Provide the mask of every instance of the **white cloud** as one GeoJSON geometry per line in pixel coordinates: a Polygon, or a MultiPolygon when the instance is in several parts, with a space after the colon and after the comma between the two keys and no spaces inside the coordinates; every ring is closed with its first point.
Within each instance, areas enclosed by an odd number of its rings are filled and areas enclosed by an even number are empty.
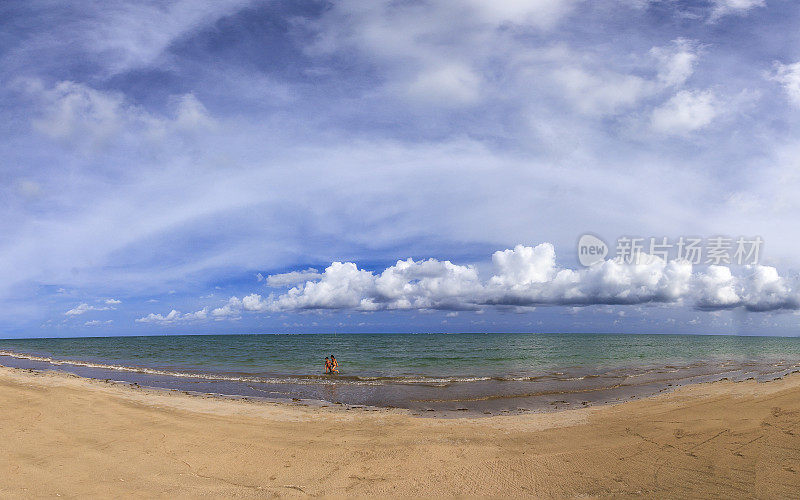
{"type": "Polygon", "coordinates": [[[228,301],[228,303],[223,306],[216,308],[211,311],[211,315],[216,318],[236,317],[240,315],[242,310],[242,301],[236,297],[231,297],[228,301]]]}
{"type": "Polygon", "coordinates": [[[657,90],[653,83],[639,76],[618,73],[610,71],[592,71],[579,67],[566,67],[553,72],[552,76],[556,84],[562,88],[567,97],[581,112],[594,115],[615,114],[630,108],[643,98],[652,94],[657,90]]]}
{"type": "Polygon", "coordinates": [[[780,276],[774,267],[768,266],[754,265],[756,266],[745,266],[743,276],[733,276],[729,268],[721,266],[709,266],[708,272],[697,277],[696,284],[698,295],[697,306],[704,309],[721,309],[741,306],[751,311],[769,311],[786,309],[793,310],[800,308],[800,292],[784,278],[780,276]]]}
{"type": "MultiPolygon", "coordinates": [[[[616,115],[633,109],[637,104],[669,87],[679,87],[692,75],[698,58],[698,47],[695,41],[678,39],[668,46],[651,48],[651,58],[642,58],[629,49],[612,55],[588,48],[576,49],[565,43],[553,43],[559,36],[544,37],[543,32],[552,31],[581,1],[521,0],[495,2],[468,0],[460,9],[442,0],[426,2],[396,2],[380,0],[372,2],[344,1],[334,3],[321,19],[306,24],[317,42],[306,48],[311,55],[345,54],[349,57],[358,56],[381,77],[382,95],[388,103],[403,101],[445,108],[476,105],[492,100],[499,101],[515,99],[521,103],[548,99],[551,94],[565,97],[579,113],[596,116],[616,115]],[[521,33],[536,33],[543,38],[515,36],[521,33]],[[657,77],[649,77],[656,69],[657,77]]],[[[534,102],[531,108],[542,108],[544,103],[534,102]]]]}
{"type": "Polygon", "coordinates": [[[172,310],[166,315],[151,313],[144,317],[136,319],[135,321],[141,323],[171,324],[204,320],[208,317],[208,312],[207,308],[204,308],[195,312],[183,314],[174,309],[172,310]]]}
{"type": "Polygon", "coordinates": [[[267,303],[262,299],[261,295],[257,294],[251,294],[242,298],[242,307],[245,311],[249,311],[262,312],[268,310],[267,303]]]}
{"type": "Polygon", "coordinates": [[[114,141],[127,139],[136,140],[149,139],[149,144],[170,134],[200,131],[214,127],[215,123],[201,102],[192,93],[173,97],[173,116],[160,116],[152,114],[127,102],[122,94],[97,90],[85,84],[68,81],[57,82],[52,88],[46,88],[40,80],[22,79],[17,84],[36,101],[42,112],[31,121],[34,129],[51,138],[79,146],[88,146],[92,148],[100,148],[108,146],[114,141]]]}
{"type": "Polygon", "coordinates": [[[681,86],[690,78],[693,73],[698,60],[698,51],[696,42],[689,40],[680,38],[673,41],[672,45],[665,47],[655,47],[649,52],[659,61],[658,74],[658,78],[660,82],[666,86],[681,86]]]}
{"type": "Polygon", "coordinates": [[[741,290],[742,302],[747,309],[753,311],[767,311],[783,309],[800,309],[800,292],[788,283],[786,279],[778,275],[776,268],[769,266],[747,266],[747,274],[742,280],[741,290]]]}
{"type": "Polygon", "coordinates": [[[746,13],[750,10],[756,7],[764,7],[766,4],[765,0],[713,0],[713,4],[714,6],[711,15],[711,21],[716,20],[723,16],[730,14],[742,15],[746,13]]]}
{"type": "Polygon", "coordinates": [[[769,77],[773,80],[778,82],[782,85],[785,92],[790,101],[796,106],[800,106],[800,62],[795,63],[786,65],[787,64],[776,63],[775,72],[769,77]]]}
{"type": "Polygon", "coordinates": [[[699,49],[697,41],[679,38],[668,45],[652,47],[649,53],[652,58],[638,70],[645,72],[656,71],[655,77],[644,77],[629,71],[615,71],[605,60],[599,61],[587,54],[573,53],[569,51],[565,54],[554,53],[555,60],[558,64],[552,71],[550,76],[574,107],[584,114],[595,115],[615,115],[631,110],[643,101],[671,88],[681,88],[693,74],[699,57],[699,49]]]}
{"type": "MultiPolygon", "coordinates": [[[[577,306],[603,304],[614,305],[633,305],[650,303],[685,304],[706,310],[716,310],[740,307],[753,311],[767,311],[800,308],[800,297],[796,288],[778,274],[775,268],[766,266],[743,266],[742,276],[735,276],[727,266],[709,266],[705,272],[693,274],[692,264],[684,260],[666,261],[658,257],[642,253],[633,263],[624,263],[616,259],[603,261],[589,267],[575,270],[557,267],[553,246],[547,242],[534,247],[521,246],[493,253],[494,273],[486,280],[481,280],[475,267],[432,259],[416,261],[412,259],[401,260],[379,273],[360,269],[353,263],[333,262],[316,280],[295,286],[282,294],[263,297],[254,293],[243,298],[231,297],[226,304],[211,311],[214,318],[238,318],[245,312],[270,312],[316,310],[352,310],[365,312],[383,310],[480,310],[488,306],[524,312],[537,305],[577,306]]],[[[151,314],[153,321],[169,322],[181,319],[180,313],[174,311],[165,317],[151,314]]]]}
{"type": "MultiPolygon", "coordinates": [[[[558,1],[546,0],[507,0],[499,2],[490,2],[482,0],[467,0],[467,4],[472,7],[480,20],[497,25],[507,23],[512,24],[533,26],[541,29],[551,28],[570,13],[579,0],[562,0],[558,1]]],[[[447,2],[442,2],[447,6],[447,2]]]]}
{"type": "Polygon", "coordinates": [[[65,316],[74,316],[81,315],[87,312],[92,311],[102,311],[114,309],[112,307],[102,306],[93,306],[86,303],[82,303],[77,306],[65,312],[65,316]]]}
{"type": "Polygon", "coordinates": [[[117,305],[123,303],[119,300],[110,298],[103,301],[106,306],[98,306],[90,305],[87,303],[82,303],[65,312],[65,316],[78,316],[90,311],[102,311],[115,310],[117,305]]]}
{"type": "Polygon", "coordinates": [[[556,270],[555,259],[555,250],[552,244],[544,243],[532,248],[521,245],[517,245],[513,250],[509,249],[495,252],[492,256],[492,261],[496,269],[496,275],[491,278],[490,283],[497,286],[506,287],[526,286],[535,283],[545,282],[551,279],[556,270]]]}
{"type": "Polygon", "coordinates": [[[362,304],[362,300],[369,301],[368,297],[374,294],[374,277],[371,272],[358,269],[355,263],[349,263],[333,262],[324,272],[321,280],[317,282],[311,282],[291,288],[286,294],[282,295],[273,302],[276,309],[328,309],[359,308],[362,304]]]}
{"type": "Polygon", "coordinates": [[[729,268],[724,266],[713,265],[708,267],[705,273],[699,274],[695,282],[695,286],[697,297],[697,306],[704,309],[720,309],[738,306],[742,300],[736,292],[736,281],[729,268]]]}
{"type": "Polygon", "coordinates": [[[282,287],[291,286],[309,281],[317,280],[321,278],[321,273],[315,269],[309,268],[302,271],[294,271],[285,273],[270,275],[266,278],[266,282],[269,287],[282,287]]]}
{"type": "Polygon", "coordinates": [[[72,38],[72,43],[82,45],[85,50],[98,56],[110,73],[114,74],[153,64],[169,46],[176,39],[213,22],[246,6],[251,0],[216,0],[212,1],[182,0],[167,2],[128,2],[112,1],[97,3],[98,9],[89,4],[83,7],[82,15],[72,22],[68,19],[61,22],[64,36],[72,38]]]}
{"type": "Polygon", "coordinates": [[[43,116],[32,121],[35,129],[52,138],[63,140],[84,139],[88,138],[96,145],[104,143],[119,132],[123,126],[123,97],[118,93],[98,91],[82,84],[68,81],[59,82],[51,89],[44,89],[39,81],[31,81],[27,87],[30,92],[36,94],[42,99],[45,111],[43,116]]]}
{"type": "MultiPolygon", "coordinates": [[[[551,30],[572,11],[580,0],[515,0],[500,2],[470,0],[457,4],[440,0],[425,2],[397,2],[382,0],[367,2],[346,0],[333,3],[320,20],[310,21],[305,25],[315,34],[316,43],[306,49],[311,55],[345,53],[351,58],[355,51],[384,75],[386,97],[393,100],[404,96],[406,101],[427,106],[457,107],[476,104],[486,97],[485,80],[495,78],[485,70],[488,61],[497,62],[509,48],[508,28],[542,31],[551,30]]],[[[520,50],[530,49],[524,44],[520,44],[520,50]]]]}
{"type": "Polygon", "coordinates": [[[490,287],[491,293],[489,303],[496,305],[526,306],[540,304],[573,305],[604,304],[636,304],[652,302],[675,302],[681,300],[688,289],[692,266],[686,262],[678,261],[665,262],[658,257],[642,254],[637,263],[628,264],[613,260],[603,261],[588,268],[576,270],[564,269],[554,272],[551,279],[539,282],[505,282],[503,286],[490,287]]]}
{"type": "Polygon", "coordinates": [[[463,298],[482,293],[476,269],[471,266],[460,266],[447,261],[440,261],[433,259],[418,261],[408,259],[399,261],[385,270],[375,278],[375,286],[374,295],[361,302],[361,309],[460,309],[464,308],[473,309],[474,306],[464,303],[463,298]]]}
{"type": "Polygon", "coordinates": [[[77,306],[65,312],[65,315],[69,316],[78,315],[84,314],[84,313],[95,308],[86,303],[82,303],[77,306]]]}
{"type": "Polygon", "coordinates": [[[98,320],[92,320],[84,323],[84,326],[94,326],[109,325],[113,324],[113,320],[102,321],[98,320]]]}
{"type": "Polygon", "coordinates": [[[238,318],[243,311],[254,312],[265,312],[275,309],[258,294],[250,294],[240,299],[235,296],[229,298],[226,304],[211,311],[211,316],[217,319],[232,318],[238,318]]]}
{"type": "Polygon", "coordinates": [[[460,266],[447,261],[432,260],[418,261],[409,259],[398,261],[378,275],[357,268],[356,264],[335,262],[326,268],[318,282],[309,281],[302,285],[294,287],[285,294],[262,301],[259,295],[249,310],[270,310],[337,309],[350,308],[365,311],[385,309],[451,309],[474,308],[476,306],[463,303],[463,297],[481,293],[481,288],[476,270],[470,266],[460,266]]]}
{"type": "Polygon", "coordinates": [[[679,92],[661,106],[653,110],[651,117],[651,127],[658,132],[666,134],[683,135],[703,128],[709,125],[719,113],[715,96],[711,91],[694,91],[684,90],[679,92]]]}

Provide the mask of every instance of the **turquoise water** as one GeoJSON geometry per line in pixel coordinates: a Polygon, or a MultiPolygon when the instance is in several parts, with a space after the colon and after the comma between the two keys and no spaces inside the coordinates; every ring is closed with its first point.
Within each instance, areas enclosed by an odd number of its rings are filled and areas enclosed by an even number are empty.
{"type": "Polygon", "coordinates": [[[387,404],[411,407],[446,401],[455,402],[515,399],[514,403],[542,394],[580,394],[646,387],[651,390],[696,379],[763,377],[786,372],[800,365],[800,338],[669,335],[534,334],[317,334],[313,335],[249,335],[128,337],[0,340],[0,364],[65,370],[87,376],[125,380],[161,387],[187,389],[225,394],[271,397],[298,397],[324,400],[341,399],[352,404],[387,404]],[[324,376],[324,358],[332,353],[339,359],[340,376],[324,376]]]}
{"type": "Polygon", "coordinates": [[[800,338],[719,336],[660,335],[548,334],[318,334],[314,335],[245,335],[128,337],[0,340],[0,349],[52,358],[169,370],[264,375],[287,375],[304,376],[323,373],[324,358],[330,354],[337,356],[342,374],[363,377],[437,377],[489,377],[508,378],[536,376],[558,371],[630,367],[715,360],[734,361],[800,359],[800,338]]]}

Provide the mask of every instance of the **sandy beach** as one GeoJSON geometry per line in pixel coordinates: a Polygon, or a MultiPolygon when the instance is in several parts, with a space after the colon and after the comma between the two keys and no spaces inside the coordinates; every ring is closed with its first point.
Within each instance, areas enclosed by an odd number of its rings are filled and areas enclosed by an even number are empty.
{"type": "Polygon", "coordinates": [[[614,405],[548,413],[482,418],[441,419],[416,417],[399,410],[308,406],[233,400],[146,389],[59,374],[0,368],[0,455],[0,493],[3,497],[82,496],[188,497],[359,496],[491,497],[514,496],[561,497],[609,496],[791,498],[800,487],[800,374],[767,383],[725,381],[684,387],[656,397],[614,405]]]}

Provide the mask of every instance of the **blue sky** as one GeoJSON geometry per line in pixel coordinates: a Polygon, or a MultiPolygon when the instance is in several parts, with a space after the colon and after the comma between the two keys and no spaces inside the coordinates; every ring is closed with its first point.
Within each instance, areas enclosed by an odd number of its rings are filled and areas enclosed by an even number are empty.
{"type": "Polygon", "coordinates": [[[0,337],[326,331],[596,331],[797,335],[800,153],[800,5],[789,0],[445,1],[341,2],[171,1],[63,3],[31,0],[0,5],[0,179],[0,305],[0,337]],[[583,233],[597,234],[612,247],[618,237],[759,236],[765,241],[758,265],[743,266],[651,258],[629,265],[609,261],[584,269],[576,259],[576,242],[583,233]]]}

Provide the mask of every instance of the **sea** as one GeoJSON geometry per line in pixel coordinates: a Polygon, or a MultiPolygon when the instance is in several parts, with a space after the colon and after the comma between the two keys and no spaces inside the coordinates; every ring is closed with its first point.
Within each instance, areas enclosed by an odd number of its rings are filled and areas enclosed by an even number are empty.
{"type": "Polygon", "coordinates": [[[379,407],[406,408],[415,415],[452,417],[550,411],[621,402],[653,395],[691,383],[753,379],[766,383],[800,370],[800,337],[686,335],[499,333],[477,334],[380,334],[282,334],[204,335],[27,339],[0,340],[0,365],[38,370],[54,370],[86,377],[193,394],[287,402],[294,404],[374,408],[379,407]],[[324,374],[325,356],[335,355],[341,373],[324,374]]]}

